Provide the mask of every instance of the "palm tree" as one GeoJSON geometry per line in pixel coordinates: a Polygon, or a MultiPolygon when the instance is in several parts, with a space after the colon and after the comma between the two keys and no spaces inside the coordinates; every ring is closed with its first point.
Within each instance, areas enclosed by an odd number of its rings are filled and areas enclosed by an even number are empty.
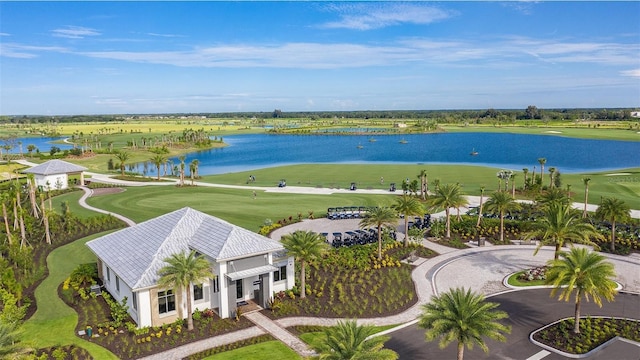
{"type": "Polygon", "coordinates": [[[398,354],[392,350],[388,349],[384,349],[384,343],[390,338],[386,336],[373,336],[376,331],[374,327],[365,325],[361,326],[354,320],[338,321],[336,326],[329,327],[324,330],[324,337],[314,345],[314,349],[320,354],[319,359],[324,360],[357,360],[361,359],[380,360],[393,360],[398,359],[398,354]]]}
{"type": "MultiPolygon", "coordinates": [[[[193,325],[191,295],[191,284],[200,283],[215,276],[211,271],[211,265],[203,256],[197,255],[196,251],[192,250],[187,254],[184,252],[174,254],[163,260],[168,264],[157,271],[159,276],[158,286],[168,288],[177,288],[182,293],[186,293],[187,310],[188,330],[193,330],[193,325]]],[[[178,311],[182,312],[182,306],[180,306],[178,311]]]]}
{"type": "Polygon", "coordinates": [[[300,263],[300,282],[301,286],[300,297],[305,299],[306,295],[306,264],[316,259],[320,258],[327,247],[327,244],[320,235],[314,232],[298,230],[290,234],[283,236],[280,241],[288,253],[290,255],[295,257],[300,263]]]}
{"type": "Polygon", "coordinates": [[[480,189],[481,192],[480,201],[478,213],[478,217],[476,227],[479,227],[483,212],[483,202],[484,198],[485,188],[484,186],[481,186],[480,189]]]}
{"type": "Polygon", "coordinates": [[[27,144],[27,150],[30,158],[31,156],[32,158],[32,152],[36,150],[36,146],[33,144],[29,144],[28,146],[27,144]]]}
{"type": "Polygon", "coordinates": [[[456,288],[432,298],[430,302],[422,306],[422,313],[419,318],[419,326],[426,329],[425,336],[428,342],[440,337],[439,347],[444,348],[456,339],[457,343],[457,360],[463,360],[465,346],[471,350],[475,343],[488,353],[488,348],[483,338],[486,337],[494,340],[505,341],[504,333],[510,333],[511,327],[498,322],[508,317],[506,311],[494,310],[500,304],[485,301],[484,295],[472,293],[470,289],[456,288]]]}
{"type": "Polygon", "coordinates": [[[524,179],[524,184],[523,189],[526,189],[527,185],[528,174],[529,170],[528,168],[523,168],[522,171],[523,169],[524,179]]]}
{"type": "Polygon", "coordinates": [[[604,198],[596,211],[596,218],[610,221],[612,226],[611,231],[611,237],[610,248],[612,252],[615,250],[616,221],[624,221],[630,217],[630,206],[621,200],[616,198],[604,198]]]}
{"type": "Polygon", "coordinates": [[[499,214],[500,218],[500,242],[504,242],[504,217],[507,212],[519,210],[520,206],[510,194],[503,192],[498,191],[493,193],[489,199],[486,204],[486,209],[491,212],[499,214]]]}
{"type": "Polygon", "coordinates": [[[167,159],[164,155],[160,154],[156,154],[155,156],[151,158],[151,162],[153,163],[157,170],[157,179],[159,182],[160,178],[160,169],[162,165],[166,163],[167,159]]]}
{"type": "Polygon", "coordinates": [[[567,195],[567,194],[564,190],[557,188],[553,188],[548,190],[541,195],[537,199],[537,203],[543,208],[553,203],[556,203],[566,205],[570,205],[570,200],[567,195]]]}
{"type": "Polygon", "coordinates": [[[121,172],[121,176],[125,176],[125,166],[126,162],[130,159],[130,155],[128,152],[122,151],[117,151],[115,154],[116,158],[120,161],[119,165],[121,172]]]}
{"type": "Polygon", "coordinates": [[[28,359],[27,354],[33,350],[21,343],[20,344],[21,332],[15,325],[8,323],[0,322],[0,359],[28,359]]]}
{"type": "Polygon", "coordinates": [[[590,295],[598,306],[602,308],[602,299],[612,301],[617,292],[616,287],[614,265],[607,261],[605,257],[586,248],[573,248],[568,252],[560,252],[560,258],[548,261],[549,268],[545,282],[554,286],[550,296],[554,296],[560,289],[559,300],[569,301],[575,291],[575,310],[574,333],[579,333],[580,308],[583,295],[588,302],[590,295]]]}
{"type": "Polygon", "coordinates": [[[555,250],[554,259],[558,259],[561,249],[566,242],[587,244],[597,247],[597,245],[590,240],[591,237],[596,238],[602,238],[602,235],[590,224],[582,222],[579,218],[578,213],[567,204],[555,203],[550,203],[545,209],[544,217],[532,223],[533,229],[524,235],[524,239],[538,239],[539,243],[534,253],[535,256],[541,247],[545,245],[555,245],[555,250]]]}
{"type": "Polygon", "coordinates": [[[382,258],[382,226],[388,225],[395,226],[397,223],[397,214],[394,210],[390,208],[380,207],[376,207],[368,211],[361,220],[359,224],[360,228],[363,228],[373,226],[377,226],[378,240],[378,259],[381,260],[382,258]]]}
{"type": "Polygon", "coordinates": [[[191,182],[191,186],[195,185],[194,184],[194,180],[196,165],[193,161],[189,164],[190,176],[191,182]]]}
{"type": "Polygon", "coordinates": [[[589,183],[591,180],[591,178],[587,177],[583,178],[582,179],[583,183],[585,187],[585,193],[584,208],[582,217],[585,218],[587,217],[588,194],[589,188],[589,183]]]}
{"type": "Polygon", "coordinates": [[[544,170],[544,166],[547,160],[545,159],[547,158],[538,158],[538,161],[541,167],[540,174],[540,178],[542,183],[543,182],[544,170]]]}
{"type": "Polygon", "coordinates": [[[180,185],[181,187],[184,186],[185,168],[185,163],[186,157],[187,156],[183,155],[179,157],[180,165],[179,169],[180,185]]]}
{"type": "Polygon", "coordinates": [[[423,207],[421,203],[414,198],[404,195],[401,197],[396,199],[396,203],[391,207],[398,213],[404,215],[404,225],[405,233],[404,246],[407,247],[408,245],[408,240],[409,236],[408,231],[408,224],[409,216],[423,216],[425,212],[423,207]]]}
{"type": "Polygon", "coordinates": [[[199,172],[198,174],[199,166],[199,160],[197,159],[193,159],[190,164],[193,166],[193,173],[194,173],[193,177],[196,179],[200,178],[199,177],[199,172]]]}
{"type": "Polygon", "coordinates": [[[463,194],[459,184],[445,184],[438,187],[435,192],[434,196],[429,199],[430,206],[432,209],[443,208],[445,209],[446,219],[446,237],[450,239],[450,208],[458,208],[467,205],[467,201],[463,194]]]}
{"type": "Polygon", "coordinates": [[[548,170],[550,174],[550,182],[549,186],[550,188],[554,188],[554,173],[556,172],[556,168],[554,167],[552,167],[548,169],[548,170]]]}
{"type": "Polygon", "coordinates": [[[421,194],[422,200],[426,200],[428,189],[428,184],[427,171],[423,169],[424,170],[421,170],[419,175],[421,186],[421,194]]]}

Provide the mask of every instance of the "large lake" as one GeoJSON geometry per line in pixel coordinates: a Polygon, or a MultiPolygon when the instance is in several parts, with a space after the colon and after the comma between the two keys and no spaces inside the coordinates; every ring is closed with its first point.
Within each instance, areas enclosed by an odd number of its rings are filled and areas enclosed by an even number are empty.
{"type": "MultiPolygon", "coordinates": [[[[543,157],[547,159],[546,168],[555,167],[562,173],[570,173],[640,167],[640,142],[577,139],[556,136],[485,133],[440,133],[436,134],[396,135],[377,135],[373,137],[357,135],[275,135],[258,134],[226,136],[223,140],[230,146],[187,155],[187,164],[193,159],[199,159],[199,173],[203,175],[242,171],[268,167],[306,163],[449,164],[481,165],[515,170],[539,168],[537,159],[543,157]],[[475,149],[477,156],[470,155],[475,149]]],[[[139,167],[137,171],[155,174],[153,165],[145,167],[139,167]]]]}
{"type": "MultiPolygon", "coordinates": [[[[203,175],[242,171],[275,166],[306,163],[451,164],[481,165],[515,170],[539,168],[537,159],[543,157],[548,160],[544,168],[555,167],[562,173],[600,171],[636,167],[640,167],[640,142],[580,139],[563,137],[555,135],[531,135],[488,133],[440,133],[434,134],[399,135],[374,135],[375,141],[370,141],[373,137],[360,135],[278,135],[256,134],[225,136],[224,141],[230,146],[188,154],[187,164],[193,159],[199,159],[199,173],[203,175]],[[476,150],[477,156],[469,155],[476,150]]],[[[26,150],[26,144],[35,144],[45,153],[52,146],[39,139],[18,139],[26,150]]],[[[139,164],[131,169],[147,175],[155,175],[155,166],[139,164]]],[[[177,159],[172,159],[174,164],[180,163],[177,159]]]]}

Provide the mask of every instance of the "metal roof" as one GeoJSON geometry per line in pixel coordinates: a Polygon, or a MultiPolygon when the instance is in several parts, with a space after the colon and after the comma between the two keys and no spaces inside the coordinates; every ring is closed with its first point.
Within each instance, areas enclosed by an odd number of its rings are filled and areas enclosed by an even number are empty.
{"type": "Polygon", "coordinates": [[[234,225],[215,217],[190,208],[186,207],[181,209],[98,238],[87,243],[88,247],[132,289],[154,286],[159,278],[157,271],[167,264],[163,260],[176,253],[194,250],[218,262],[260,254],[270,253],[283,250],[283,246],[279,242],[234,225]]]}
{"type": "Polygon", "coordinates": [[[55,159],[56,160],[51,160],[23,171],[25,173],[31,173],[41,175],[49,175],[71,173],[76,173],[88,170],[87,168],[64,161],[55,159]]]}

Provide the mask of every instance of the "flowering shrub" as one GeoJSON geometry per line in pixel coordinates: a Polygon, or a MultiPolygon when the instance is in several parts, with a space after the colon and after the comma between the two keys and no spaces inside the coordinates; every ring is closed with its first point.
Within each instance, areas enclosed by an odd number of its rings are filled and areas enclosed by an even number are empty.
{"type": "Polygon", "coordinates": [[[524,281],[545,280],[546,278],[546,272],[548,268],[547,266],[541,266],[543,267],[538,267],[526,270],[525,272],[518,276],[518,279],[524,281]]]}

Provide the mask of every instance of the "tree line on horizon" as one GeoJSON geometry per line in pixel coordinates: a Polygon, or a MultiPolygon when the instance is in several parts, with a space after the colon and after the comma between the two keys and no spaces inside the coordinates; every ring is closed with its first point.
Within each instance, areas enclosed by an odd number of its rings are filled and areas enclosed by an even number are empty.
{"type": "Polygon", "coordinates": [[[370,110],[346,111],[293,111],[287,112],[277,109],[270,112],[213,112],[149,114],[80,115],[63,115],[59,116],[29,115],[0,116],[0,124],[26,124],[55,122],[62,123],[85,122],[111,122],[150,119],[169,119],[182,118],[186,120],[193,119],[212,119],[223,118],[260,120],[273,119],[308,119],[312,120],[342,118],[347,119],[433,119],[442,122],[450,122],[457,123],[461,122],[478,123],[500,120],[505,121],[530,120],[557,121],[594,120],[603,121],[617,121],[639,119],[632,116],[632,112],[639,111],[634,108],[616,108],[610,109],[596,108],[541,109],[531,104],[525,109],[506,109],[446,110],[382,110],[378,111],[370,110]]]}

